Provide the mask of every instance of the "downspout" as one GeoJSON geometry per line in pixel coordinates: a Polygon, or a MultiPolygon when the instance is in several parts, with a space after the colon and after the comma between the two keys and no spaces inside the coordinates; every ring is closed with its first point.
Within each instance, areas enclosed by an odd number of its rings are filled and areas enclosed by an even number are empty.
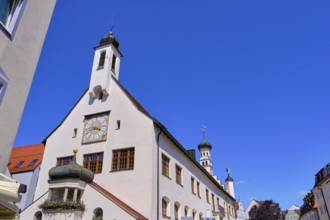
{"type": "Polygon", "coordinates": [[[160,149],[159,142],[160,136],[163,131],[160,127],[160,131],[158,135],[157,136],[157,220],[159,220],[159,215],[160,211],[159,204],[160,203],[159,200],[159,171],[160,167],[159,162],[160,158],[159,157],[159,147],[160,149]]]}

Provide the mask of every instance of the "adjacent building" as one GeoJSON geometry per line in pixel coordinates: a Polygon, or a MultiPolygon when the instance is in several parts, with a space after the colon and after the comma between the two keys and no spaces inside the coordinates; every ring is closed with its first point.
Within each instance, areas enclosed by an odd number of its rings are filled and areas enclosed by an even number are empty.
{"type": "Polygon", "coordinates": [[[240,199],[236,202],[235,206],[236,214],[236,220],[245,220],[249,219],[248,215],[245,212],[244,207],[240,199]]]}
{"type": "Polygon", "coordinates": [[[288,220],[299,220],[300,218],[300,208],[298,206],[294,205],[293,205],[287,210],[282,212],[283,214],[283,219],[288,220]]]}
{"type": "Polygon", "coordinates": [[[315,198],[316,204],[318,210],[319,216],[321,220],[329,220],[330,218],[330,167],[330,163],[329,163],[323,167],[315,176],[315,184],[313,189],[312,190],[313,193],[315,198]]]}
{"type": "Polygon", "coordinates": [[[315,200],[315,198],[312,192],[309,192],[304,198],[304,203],[300,208],[300,220],[320,220],[315,200]]]}
{"type": "MultiPolygon", "coordinates": [[[[81,219],[81,215],[86,219],[147,219],[151,220],[186,219],[198,220],[208,218],[234,220],[236,216],[234,206],[235,202],[233,181],[227,168],[228,175],[224,186],[213,172],[212,159],[211,155],[212,145],[204,140],[198,145],[199,153],[197,162],[195,150],[186,150],[161,122],[152,117],[150,113],[131,95],[119,81],[119,71],[122,54],[119,50],[119,43],[112,32],[103,38],[95,49],[94,59],[89,87],[56,129],[44,139],[45,147],[43,162],[41,166],[37,187],[33,203],[21,213],[21,220],[30,219],[34,216],[38,219],[59,219],[65,215],[69,219],[81,219]],[[63,201],[68,203],[83,214],[71,213],[67,210],[55,213],[50,209],[54,201],[63,201]],[[92,171],[92,175],[85,170],[92,171]]],[[[61,210],[66,208],[61,205],[61,210]]]]}
{"type": "Polygon", "coordinates": [[[34,145],[25,146],[13,148],[8,165],[9,171],[13,179],[14,179],[18,182],[27,186],[26,193],[22,194],[22,198],[20,202],[15,204],[23,211],[27,206],[31,204],[33,200],[36,188],[43,156],[44,150],[44,144],[36,144],[34,145]]]}
{"type": "Polygon", "coordinates": [[[5,176],[4,175],[6,171],[9,158],[25,104],[45,37],[55,4],[55,0],[1,0],[0,7],[0,152],[0,217],[4,215],[11,217],[17,213],[17,207],[11,203],[19,198],[18,191],[20,184],[5,176]],[[14,188],[16,190],[8,190],[14,188]]]}

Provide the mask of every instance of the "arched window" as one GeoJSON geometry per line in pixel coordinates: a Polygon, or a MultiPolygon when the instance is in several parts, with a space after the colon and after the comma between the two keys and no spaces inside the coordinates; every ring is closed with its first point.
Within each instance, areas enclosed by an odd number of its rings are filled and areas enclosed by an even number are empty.
{"type": "Polygon", "coordinates": [[[42,214],[39,210],[38,212],[36,212],[34,216],[34,220],[42,220],[42,214]]]}
{"type": "Polygon", "coordinates": [[[103,220],[103,210],[100,208],[96,208],[94,211],[94,213],[93,220],[103,220]]]}
{"type": "Polygon", "coordinates": [[[180,204],[176,202],[174,205],[174,210],[175,220],[179,220],[181,216],[180,215],[180,204]]]}
{"type": "Polygon", "coordinates": [[[168,217],[170,216],[169,212],[170,214],[169,207],[169,199],[167,197],[163,197],[162,200],[162,216],[164,217],[168,217]]]}
{"type": "Polygon", "coordinates": [[[199,215],[199,220],[203,220],[203,214],[201,212],[199,215]]]}
{"type": "Polygon", "coordinates": [[[192,212],[192,214],[193,220],[197,220],[195,219],[196,217],[196,212],[198,212],[194,209],[192,212]]]}
{"type": "Polygon", "coordinates": [[[187,206],[185,206],[184,211],[185,217],[188,217],[189,213],[189,207],[187,206]]]}

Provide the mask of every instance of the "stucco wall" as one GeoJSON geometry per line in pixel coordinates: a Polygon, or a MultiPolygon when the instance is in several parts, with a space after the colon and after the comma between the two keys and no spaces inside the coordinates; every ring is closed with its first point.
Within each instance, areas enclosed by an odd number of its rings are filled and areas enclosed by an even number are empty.
{"type": "MultiPolygon", "coordinates": [[[[174,218],[174,205],[176,202],[180,204],[180,216],[184,217],[184,208],[187,207],[189,208],[188,216],[192,216],[192,211],[196,209],[196,219],[201,212],[205,218],[206,210],[212,211],[212,194],[214,194],[214,203],[217,208],[217,198],[219,198],[219,204],[225,208],[226,214],[228,216],[227,207],[233,208],[233,200],[231,199],[212,181],[180,150],[164,135],[160,135],[160,150],[159,154],[161,158],[163,154],[169,158],[170,158],[170,178],[169,178],[161,174],[161,160],[160,158],[160,186],[159,184],[160,192],[160,201],[163,197],[167,197],[170,201],[169,207],[170,211],[170,217],[174,218]],[[175,166],[177,163],[182,169],[182,186],[176,183],[176,173],[175,166]],[[195,178],[194,184],[195,194],[192,193],[191,184],[191,177],[195,178]],[[198,197],[197,192],[197,181],[200,181],[200,188],[201,198],[198,197]],[[206,189],[209,189],[209,204],[206,200],[206,189]]],[[[235,219],[234,216],[230,216],[229,219],[235,219]]],[[[161,202],[160,204],[160,210],[161,208],[161,202]]]]}
{"type": "Polygon", "coordinates": [[[48,190],[48,172],[50,168],[56,165],[56,158],[66,156],[73,155],[72,150],[78,147],[77,159],[77,163],[83,165],[83,155],[98,152],[104,152],[102,173],[95,175],[94,181],[109,191],[145,216],[151,216],[152,199],[152,184],[153,186],[152,164],[154,139],[153,122],[139,111],[131,102],[119,87],[113,80],[110,87],[110,95],[102,101],[97,99],[93,102],[90,102],[90,97],[86,93],[80,101],[58,129],[47,139],[39,180],[36,197],[41,195],[48,190]],[[102,142],[87,144],[82,144],[83,127],[84,116],[105,111],[110,111],[108,127],[107,140],[102,142]],[[111,172],[112,150],[130,147],[135,147],[135,151],[134,170],[111,172]],[[77,127],[77,136],[72,139],[73,130],[77,127]],[[117,131],[117,120],[121,120],[121,128],[117,131]]]}
{"type": "Polygon", "coordinates": [[[52,14],[56,0],[23,0],[26,1],[26,5],[21,15],[22,16],[17,26],[17,30],[14,36],[10,37],[3,29],[0,29],[0,66],[1,68],[8,78],[8,85],[1,104],[0,105],[0,138],[1,142],[0,147],[0,173],[4,173],[7,165],[22,114],[37,64],[44,40],[52,14]]]}

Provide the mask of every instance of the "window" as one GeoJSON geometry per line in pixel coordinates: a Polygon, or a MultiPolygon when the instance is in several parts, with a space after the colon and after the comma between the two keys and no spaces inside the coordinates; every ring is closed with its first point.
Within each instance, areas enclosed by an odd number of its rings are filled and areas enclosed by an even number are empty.
{"type": "Polygon", "coordinates": [[[189,213],[189,208],[190,207],[186,206],[185,205],[184,212],[185,217],[187,217],[189,213]]]}
{"type": "Polygon", "coordinates": [[[220,200],[217,196],[217,205],[219,211],[220,209],[220,200]]]}
{"type": "Polygon", "coordinates": [[[180,218],[179,212],[180,206],[178,203],[175,203],[174,208],[175,220],[179,220],[180,218]]]}
{"type": "Polygon", "coordinates": [[[21,161],[17,163],[14,168],[19,168],[24,162],[25,161],[21,161]]]}
{"type": "Polygon", "coordinates": [[[197,181],[197,194],[199,198],[201,198],[200,187],[200,182],[197,181]]]}
{"type": "Polygon", "coordinates": [[[83,166],[88,169],[95,173],[100,173],[102,172],[103,160],[103,152],[99,153],[97,153],[84,155],[84,159],[83,166]]]}
{"type": "Polygon", "coordinates": [[[115,73],[116,62],[117,58],[114,54],[112,58],[111,70],[115,73]]]}
{"type": "Polygon", "coordinates": [[[42,214],[39,210],[38,212],[36,212],[33,219],[36,220],[42,220],[42,214]]]}
{"type": "Polygon", "coordinates": [[[134,168],[134,148],[127,148],[129,149],[113,150],[112,167],[112,171],[129,170],[135,169],[134,168]]]}
{"type": "Polygon", "coordinates": [[[117,126],[116,130],[119,130],[121,125],[121,121],[119,120],[117,120],[117,126]]]}
{"type": "Polygon", "coordinates": [[[28,166],[33,166],[37,161],[37,159],[35,159],[31,161],[28,166]]]}
{"type": "Polygon", "coordinates": [[[203,220],[203,214],[201,212],[199,215],[199,220],[203,220]]]}
{"type": "Polygon", "coordinates": [[[0,12],[0,26],[2,30],[4,28],[11,35],[14,30],[15,32],[16,24],[20,16],[19,15],[22,10],[23,6],[24,6],[26,1],[22,0],[1,0],[0,3],[1,3],[0,12]]]}
{"type": "Polygon", "coordinates": [[[76,138],[77,134],[77,128],[74,128],[72,138],[76,138]]]}
{"type": "Polygon", "coordinates": [[[169,169],[169,167],[170,159],[163,154],[162,155],[162,174],[168,177],[170,176],[169,169]]]}
{"type": "Polygon", "coordinates": [[[177,165],[176,166],[176,183],[180,185],[182,185],[182,168],[177,165]]]}
{"type": "Polygon", "coordinates": [[[195,194],[194,181],[195,180],[192,176],[191,179],[191,190],[193,194],[195,194]]]}
{"type": "Polygon", "coordinates": [[[193,220],[195,220],[196,216],[196,210],[193,210],[192,214],[193,220]]]}
{"type": "Polygon", "coordinates": [[[209,204],[210,203],[209,198],[209,191],[210,190],[206,189],[206,200],[209,204]]]}
{"type": "Polygon", "coordinates": [[[215,210],[215,204],[214,195],[212,192],[211,196],[212,202],[212,209],[214,213],[215,210]]]}
{"type": "Polygon", "coordinates": [[[169,203],[169,199],[167,197],[163,197],[162,200],[162,216],[165,217],[169,217],[169,209],[168,211],[169,203]]]}
{"type": "Polygon", "coordinates": [[[98,93],[98,100],[102,100],[104,95],[102,91],[98,93]]]}
{"type": "Polygon", "coordinates": [[[98,65],[98,69],[100,69],[104,67],[106,55],[106,51],[102,51],[100,55],[99,64],[98,65]]]}
{"type": "MultiPolygon", "coordinates": [[[[0,105],[4,97],[8,84],[8,78],[7,78],[5,73],[2,69],[0,66],[0,105]]],[[[1,7],[0,10],[1,12],[1,7]]]]}
{"type": "Polygon", "coordinates": [[[94,214],[93,219],[98,220],[102,220],[103,218],[103,210],[101,208],[97,208],[94,210],[94,214]]]}
{"type": "Polygon", "coordinates": [[[57,166],[67,165],[68,164],[72,161],[73,157],[74,156],[69,156],[65,157],[57,158],[57,166]]]}

